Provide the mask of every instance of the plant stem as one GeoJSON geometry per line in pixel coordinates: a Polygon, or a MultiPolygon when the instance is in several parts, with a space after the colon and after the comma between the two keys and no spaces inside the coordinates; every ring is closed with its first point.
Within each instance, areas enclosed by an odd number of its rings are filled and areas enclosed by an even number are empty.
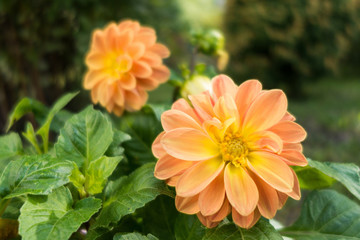
{"type": "Polygon", "coordinates": [[[2,199],[0,202],[0,217],[1,217],[10,203],[11,202],[11,198],[9,199],[2,199]]]}

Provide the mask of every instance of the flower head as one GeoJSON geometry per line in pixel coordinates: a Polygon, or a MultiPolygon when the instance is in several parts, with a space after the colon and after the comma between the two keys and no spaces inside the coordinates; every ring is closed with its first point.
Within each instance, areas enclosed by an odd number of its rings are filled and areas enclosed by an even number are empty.
{"type": "Polygon", "coordinates": [[[172,109],[163,113],[161,119],[164,130],[155,140],[152,147],[154,155],[159,159],[155,168],[155,176],[160,179],[166,180],[168,185],[175,186],[177,195],[175,203],[178,210],[188,214],[196,214],[202,223],[208,227],[214,227],[231,212],[235,223],[244,228],[251,228],[257,221],[261,215],[267,218],[273,218],[278,210],[283,206],[289,196],[295,199],[300,199],[300,191],[297,177],[289,165],[306,166],[308,160],[303,156],[301,142],[306,138],[306,132],[302,127],[294,122],[295,118],[287,112],[287,100],[285,94],[280,90],[263,90],[260,82],[256,80],[249,80],[238,86],[228,77],[223,74],[212,79],[211,90],[201,94],[189,96],[191,106],[184,99],[180,99],[173,104],[172,109]]]}
{"type": "Polygon", "coordinates": [[[136,21],[126,20],[118,24],[112,23],[106,26],[104,30],[95,30],[92,37],[91,48],[86,57],[86,63],[88,70],[85,76],[84,83],[85,89],[91,90],[91,96],[94,103],[100,102],[109,112],[113,112],[119,116],[123,113],[124,109],[131,111],[139,110],[146,102],[148,96],[146,91],[156,89],[160,83],[167,81],[170,75],[170,71],[162,62],[162,58],[167,58],[170,54],[169,50],[163,45],[156,42],[156,34],[154,29],[142,26],[136,21]]]}

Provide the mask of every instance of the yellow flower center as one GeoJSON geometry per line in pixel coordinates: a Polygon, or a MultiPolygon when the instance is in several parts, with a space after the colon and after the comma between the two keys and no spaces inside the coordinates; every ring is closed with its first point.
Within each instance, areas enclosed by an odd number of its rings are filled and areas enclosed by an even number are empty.
{"type": "Polygon", "coordinates": [[[132,65],[132,58],[125,54],[109,53],[105,58],[104,64],[109,74],[113,79],[114,81],[120,79],[124,73],[128,72],[131,69],[132,65]]]}
{"type": "Polygon", "coordinates": [[[227,133],[224,137],[222,142],[221,143],[221,151],[223,159],[226,162],[231,162],[234,166],[238,167],[243,166],[241,167],[246,167],[247,165],[247,156],[249,152],[248,146],[241,136],[240,134],[235,134],[227,133]]]}

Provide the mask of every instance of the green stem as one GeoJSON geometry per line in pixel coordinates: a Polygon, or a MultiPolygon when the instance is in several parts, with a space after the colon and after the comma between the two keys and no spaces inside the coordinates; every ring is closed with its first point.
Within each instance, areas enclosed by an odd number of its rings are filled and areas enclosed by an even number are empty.
{"type": "Polygon", "coordinates": [[[2,199],[0,202],[0,217],[1,217],[10,203],[11,202],[11,198],[9,199],[2,199]]]}

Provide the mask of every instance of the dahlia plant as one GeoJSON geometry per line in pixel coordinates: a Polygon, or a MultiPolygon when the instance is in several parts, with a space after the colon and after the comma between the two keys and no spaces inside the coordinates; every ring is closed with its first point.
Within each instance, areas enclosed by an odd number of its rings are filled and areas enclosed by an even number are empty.
{"type": "MultiPolygon", "coordinates": [[[[167,67],[163,61],[171,54],[166,46],[158,42],[155,30],[132,20],[125,20],[94,31],[85,61],[87,68],[83,81],[83,85],[93,103],[101,105],[95,109],[91,104],[76,114],[63,109],[71,100],[76,104],[77,93],[67,93],[50,108],[35,99],[24,98],[12,109],[6,134],[0,137],[0,239],[50,240],[81,239],[155,239],[176,240],[249,239],[282,239],[286,236],[292,239],[360,239],[360,168],[352,163],[316,162],[304,156],[302,143],[308,135],[303,127],[296,122],[284,92],[278,89],[263,89],[260,80],[233,79],[196,62],[196,57],[192,56],[188,66],[182,66],[182,77],[176,77],[178,70],[167,67]],[[161,84],[167,84],[173,88],[173,97],[163,104],[148,103],[148,92],[157,88],[161,84]],[[30,112],[36,121],[28,121],[20,134],[12,130],[15,122],[30,112]],[[273,220],[285,205],[284,213],[294,212],[298,214],[296,221],[273,220]],[[336,180],[349,191],[348,197],[329,188],[336,180]]],[[[224,39],[197,33],[193,53],[219,58],[219,53],[225,56],[224,39]]],[[[218,71],[224,68],[227,61],[220,59],[218,71]]]]}

